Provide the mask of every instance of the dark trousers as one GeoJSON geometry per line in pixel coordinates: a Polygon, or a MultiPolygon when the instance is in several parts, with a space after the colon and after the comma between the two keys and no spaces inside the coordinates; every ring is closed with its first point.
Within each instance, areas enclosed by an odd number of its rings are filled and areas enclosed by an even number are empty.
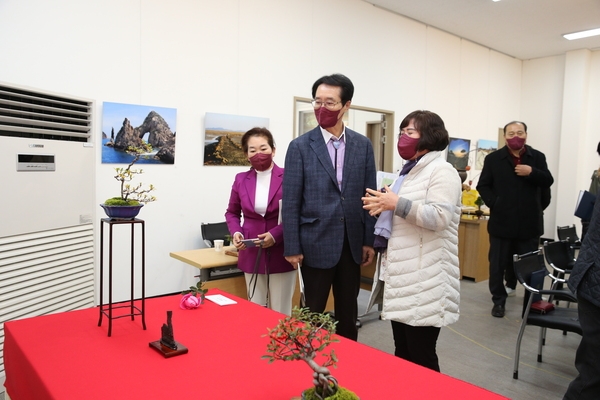
{"type": "Polygon", "coordinates": [[[337,264],[333,268],[322,269],[303,264],[301,270],[303,279],[306,305],[312,312],[324,312],[331,288],[333,288],[335,318],[337,322],[336,333],[349,339],[357,341],[358,331],[356,324],[358,316],[358,308],[357,299],[360,288],[360,265],[354,262],[347,239],[344,243],[342,254],[337,264]]]}
{"type": "Polygon", "coordinates": [[[570,384],[563,399],[600,399],[600,308],[578,295],[578,308],[579,318],[583,333],[581,341],[576,353],[575,364],[579,374],[570,384]]]}
{"type": "Polygon", "coordinates": [[[514,272],[513,259],[513,254],[522,254],[537,250],[539,247],[539,237],[528,239],[510,239],[497,237],[490,235],[489,266],[489,288],[494,305],[505,305],[507,295],[504,282],[506,279],[506,286],[512,289],[516,288],[517,279],[514,272]]]}
{"type": "Polygon", "coordinates": [[[438,372],[440,371],[436,349],[436,344],[440,331],[440,327],[431,327],[427,326],[421,327],[410,326],[396,321],[391,321],[395,347],[395,356],[399,357],[438,372]]]}

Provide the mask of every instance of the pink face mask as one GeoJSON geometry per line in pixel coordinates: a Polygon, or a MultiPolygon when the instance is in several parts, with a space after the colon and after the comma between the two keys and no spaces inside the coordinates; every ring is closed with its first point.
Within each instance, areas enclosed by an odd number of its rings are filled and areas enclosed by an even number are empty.
{"type": "Polygon", "coordinates": [[[523,148],[526,139],[516,136],[513,137],[506,140],[508,147],[513,150],[517,151],[523,148]]]}
{"type": "Polygon", "coordinates": [[[326,129],[335,126],[338,120],[338,116],[341,110],[332,111],[328,109],[324,106],[314,110],[317,121],[322,128],[326,129]]]}
{"type": "Polygon", "coordinates": [[[406,134],[402,134],[398,141],[397,147],[399,155],[405,160],[410,160],[415,156],[417,152],[417,148],[420,138],[412,138],[406,134]]]}
{"type": "Polygon", "coordinates": [[[249,159],[250,162],[253,168],[258,171],[266,171],[271,165],[273,161],[272,154],[258,153],[249,159]]]}

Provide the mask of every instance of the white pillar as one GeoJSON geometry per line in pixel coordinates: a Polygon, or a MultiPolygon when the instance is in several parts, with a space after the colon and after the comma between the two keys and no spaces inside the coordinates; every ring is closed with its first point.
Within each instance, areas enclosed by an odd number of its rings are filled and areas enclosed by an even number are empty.
{"type": "MultiPolygon", "coordinates": [[[[581,237],[581,227],[580,220],[573,215],[577,197],[579,190],[589,188],[589,179],[592,172],[585,161],[591,157],[597,158],[596,148],[598,137],[591,134],[588,124],[590,76],[592,57],[591,51],[584,49],[566,53],[561,127],[558,170],[554,176],[555,180],[556,213],[555,217],[556,225],[561,226],[575,224],[581,237]],[[592,147],[590,143],[594,141],[596,142],[592,147]]],[[[556,237],[556,227],[554,227],[554,237],[556,237]]]]}

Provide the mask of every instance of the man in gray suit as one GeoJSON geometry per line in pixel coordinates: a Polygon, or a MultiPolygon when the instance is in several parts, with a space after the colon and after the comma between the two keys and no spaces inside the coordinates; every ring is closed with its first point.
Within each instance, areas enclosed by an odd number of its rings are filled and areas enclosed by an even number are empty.
{"type": "Polygon", "coordinates": [[[366,188],[376,188],[376,172],[372,145],[366,137],[345,127],[342,120],[351,103],[354,90],[352,82],[340,73],[319,78],[312,87],[313,105],[319,126],[292,141],[287,150],[283,183],[282,217],[284,236],[284,256],[294,267],[301,265],[306,306],[313,312],[324,312],[330,290],[333,286],[335,318],[337,322],[337,333],[352,340],[357,340],[357,320],[358,312],[357,299],[360,287],[360,266],[368,264],[373,260],[374,220],[363,208],[361,198],[366,194],[366,188]]]}

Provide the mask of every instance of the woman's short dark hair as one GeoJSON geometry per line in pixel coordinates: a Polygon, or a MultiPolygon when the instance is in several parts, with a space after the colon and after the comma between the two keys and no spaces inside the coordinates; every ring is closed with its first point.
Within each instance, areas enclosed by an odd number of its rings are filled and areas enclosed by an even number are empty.
{"type": "Polygon", "coordinates": [[[312,98],[315,98],[317,89],[321,84],[325,84],[330,86],[341,87],[340,96],[342,105],[344,105],[353,98],[354,88],[353,84],[350,79],[345,76],[341,74],[331,74],[333,75],[324,76],[320,78],[313,84],[312,91],[312,98]]]}
{"type": "Polygon", "coordinates": [[[445,149],[449,143],[449,136],[442,119],[435,113],[424,110],[417,110],[409,114],[405,117],[400,125],[400,130],[401,130],[408,126],[411,121],[413,121],[415,129],[419,132],[421,136],[417,147],[417,151],[425,150],[434,151],[440,151],[445,149]]]}
{"type": "Polygon", "coordinates": [[[597,148],[597,152],[600,156],[600,143],[599,141],[597,148]]]}
{"type": "Polygon", "coordinates": [[[255,136],[262,137],[266,138],[268,143],[272,150],[274,150],[275,146],[273,137],[270,131],[263,127],[254,127],[246,132],[242,137],[241,141],[241,145],[244,153],[248,154],[248,142],[251,137],[255,136]]]}

